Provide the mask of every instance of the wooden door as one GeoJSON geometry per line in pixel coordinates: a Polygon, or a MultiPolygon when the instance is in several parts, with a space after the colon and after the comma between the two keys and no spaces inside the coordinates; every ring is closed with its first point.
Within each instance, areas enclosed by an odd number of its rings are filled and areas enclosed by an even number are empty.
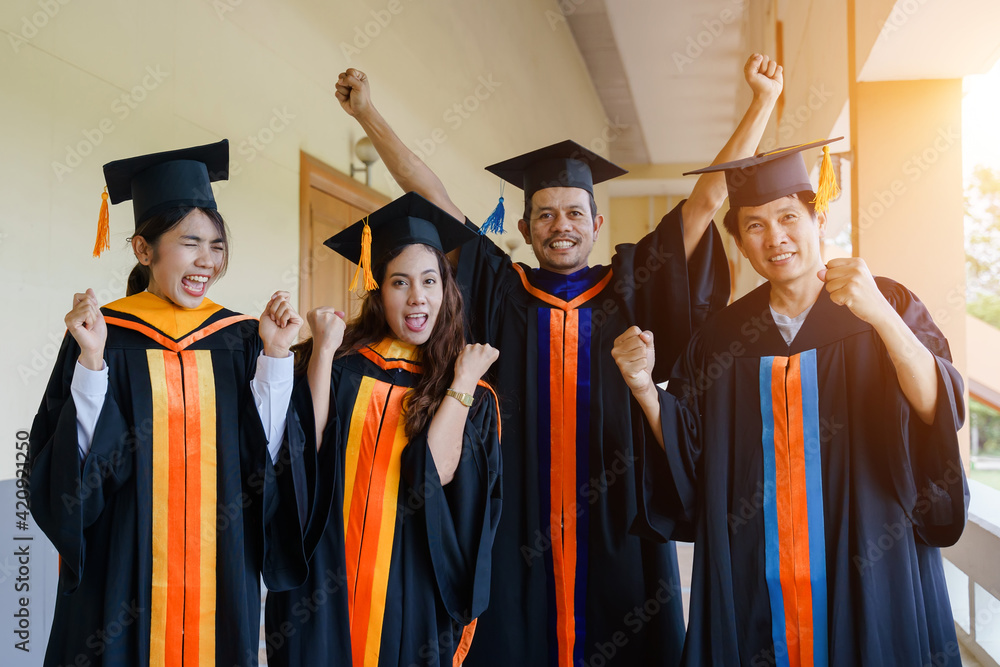
{"type": "MultiPolygon", "coordinates": [[[[360,297],[350,292],[348,288],[355,271],[355,265],[323,245],[323,241],[390,201],[387,197],[305,153],[301,153],[300,166],[300,291],[299,312],[303,314],[318,306],[332,306],[347,313],[349,318],[358,314],[360,307],[360,297]]],[[[304,330],[303,337],[311,335],[304,330]]]]}

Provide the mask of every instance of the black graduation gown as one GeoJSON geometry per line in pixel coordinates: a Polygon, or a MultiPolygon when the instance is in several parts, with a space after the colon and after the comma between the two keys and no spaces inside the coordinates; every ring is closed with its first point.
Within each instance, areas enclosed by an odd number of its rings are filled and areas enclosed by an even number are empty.
{"type": "Polygon", "coordinates": [[[490,606],[480,619],[467,665],[614,665],[677,664],[684,630],[675,547],[638,539],[628,532],[636,512],[628,390],[611,356],[614,339],[634,323],[655,333],[658,352],[668,359],[681,354],[693,330],[712,312],[725,306],[729,296],[728,263],[713,224],[689,262],[685,260],[680,204],[638,243],[618,245],[610,267],[599,265],[568,279],[574,282],[592,277],[581,294],[552,295],[539,285],[544,274],[512,261],[484,235],[462,247],[458,275],[466,302],[472,340],[487,342],[501,350],[490,380],[499,392],[504,423],[505,505],[493,553],[493,579],[490,606]]]}
{"type": "MultiPolygon", "coordinates": [[[[426,429],[414,440],[406,441],[402,408],[404,395],[419,379],[414,347],[389,339],[378,346],[339,358],[333,363],[330,419],[324,433],[323,448],[335,451],[336,464],[322,473],[334,479],[333,510],[310,562],[309,578],[300,588],[282,593],[268,592],[265,615],[270,666],[337,665],[361,667],[420,666],[451,666],[457,652],[461,658],[476,627],[465,628],[483,611],[489,599],[490,554],[501,507],[498,404],[491,388],[479,385],[465,427],[461,461],[452,481],[443,488],[427,446],[426,429]]],[[[307,380],[302,376],[292,401],[298,411],[312,412],[307,380]]]]}
{"type": "Polygon", "coordinates": [[[638,473],[642,482],[636,531],[649,537],[695,539],[695,553],[690,614],[683,665],[960,665],[939,548],[955,543],[964,529],[968,495],[956,433],[964,418],[962,379],[951,364],[948,343],[918,299],[900,284],[878,277],[877,286],[919,339],[936,356],[938,400],[934,424],[928,427],[909,408],[884,345],[874,330],[822,292],[790,346],[786,345],[770,315],[767,283],[721,312],[695,335],[660,398],[665,451],[656,444],[645,421],[637,422],[638,473]]]}
{"type": "Polygon", "coordinates": [[[30,503],[33,516],[60,554],[59,594],[44,665],[214,665],[257,665],[260,628],[260,575],[269,587],[287,588],[304,580],[307,554],[303,539],[312,510],[306,490],[316,470],[315,446],[291,414],[278,462],[272,464],[250,388],[261,346],[256,320],[205,301],[199,309],[208,318],[177,339],[140,317],[152,307],[157,322],[174,319],[169,310],[174,307],[145,292],[103,307],[108,333],[104,356],[109,370],[109,387],[89,452],[81,464],[71,380],[81,349],[67,333],[32,428],[30,439],[30,503]]]}

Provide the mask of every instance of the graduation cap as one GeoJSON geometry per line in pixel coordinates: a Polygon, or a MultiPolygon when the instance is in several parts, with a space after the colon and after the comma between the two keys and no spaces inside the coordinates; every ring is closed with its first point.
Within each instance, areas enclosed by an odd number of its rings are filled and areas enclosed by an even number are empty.
{"type": "Polygon", "coordinates": [[[136,227],[151,216],[175,207],[194,207],[215,210],[217,207],[210,182],[228,179],[229,159],[229,147],[227,138],[216,143],[122,159],[105,164],[103,168],[107,187],[102,199],[98,236],[94,251],[95,257],[110,246],[108,239],[108,197],[113,205],[132,199],[136,227]]]}
{"type": "Polygon", "coordinates": [[[819,184],[813,201],[819,213],[828,210],[828,202],[841,194],[833,170],[828,144],[844,138],[838,138],[781,148],[750,157],[689,172],[684,175],[725,171],[727,186],[731,208],[746,206],[759,206],[796,192],[813,190],[801,151],[823,146],[823,160],[821,165],[819,184]]]}
{"type": "Polygon", "coordinates": [[[466,225],[413,191],[398,198],[326,240],[323,244],[359,266],[348,289],[354,290],[359,275],[363,270],[365,278],[364,290],[372,290],[378,287],[372,273],[372,267],[380,262],[391,251],[410,244],[421,243],[446,253],[458,247],[476,236],[466,225]]]}
{"type": "MultiPolygon", "coordinates": [[[[627,171],[571,140],[567,140],[485,167],[488,171],[524,190],[525,201],[530,201],[536,191],[551,187],[576,187],[593,194],[593,185],[624,175],[627,171]]],[[[503,199],[501,195],[499,205],[482,229],[502,232],[503,199]],[[499,210],[499,230],[494,224],[499,210]]]]}

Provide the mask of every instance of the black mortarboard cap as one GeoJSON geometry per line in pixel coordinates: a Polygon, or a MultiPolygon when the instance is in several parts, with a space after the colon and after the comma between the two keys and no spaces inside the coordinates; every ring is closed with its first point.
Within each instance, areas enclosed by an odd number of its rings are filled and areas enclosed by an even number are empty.
{"type": "Polygon", "coordinates": [[[816,201],[818,211],[826,210],[826,203],[839,194],[832,169],[829,165],[829,150],[826,145],[843,138],[831,139],[777,149],[734,161],[687,172],[683,175],[724,171],[731,208],[746,206],[759,206],[794,193],[814,190],[801,151],[824,146],[824,163],[822,167],[816,201]]]}
{"type": "Polygon", "coordinates": [[[153,215],[174,207],[196,207],[216,210],[216,203],[211,186],[211,182],[228,179],[229,161],[229,147],[227,138],[216,143],[145,155],[114,161],[104,165],[104,172],[111,204],[132,200],[136,225],[153,215]]]}
{"type": "Polygon", "coordinates": [[[486,167],[487,170],[508,182],[524,190],[525,201],[530,201],[533,194],[539,190],[552,187],[577,187],[593,194],[593,185],[623,175],[627,171],[571,140],[566,140],[486,167]]]}
{"type": "MultiPolygon", "coordinates": [[[[359,270],[377,265],[387,253],[400,247],[416,243],[425,244],[446,253],[475,238],[476,234],[463,223],[413,191],[400,197],[341,231],[323,243],[353,263],[359,264],[359,270]],[[370,245],[370,258],[365,257],[366,244],[370,245]]],[[[374,288],[366,285],[366,289],[374,288]]]]}

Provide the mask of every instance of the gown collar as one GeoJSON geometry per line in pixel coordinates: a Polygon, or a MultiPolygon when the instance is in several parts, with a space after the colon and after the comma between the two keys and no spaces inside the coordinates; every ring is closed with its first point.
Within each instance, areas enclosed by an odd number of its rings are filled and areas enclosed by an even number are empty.
{"type": "Polygon", "coordinates": [[[140,293],[117,300],[106,305],[105,308],[132,316],[159,330],[176,341],[198,328],[223,307],[205,298],[197,308],[187,309],[145,291],[140,293]]]}

